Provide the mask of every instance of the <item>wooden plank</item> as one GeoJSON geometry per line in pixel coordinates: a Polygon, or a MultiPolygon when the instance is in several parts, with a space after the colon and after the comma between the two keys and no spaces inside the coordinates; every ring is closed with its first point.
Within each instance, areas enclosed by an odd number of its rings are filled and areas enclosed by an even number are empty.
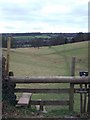
{"type": "Polygon", "coordinates": [[[32,93],[23,93],[21,97],[17,103],[16,107],[17,105],[17,107],[22,106],[28,106],[31,99],[32,93]]]}
{"type": "MultiPolygon", "coordinates": [[[[43,105],[69,105],[69,101],[67,100],[60,100],[62,101],[58,100],[42,100],[43,105]]],[[[30,104],[33,105],[40,105],[41,101],[39,100],[31,100],[30,104]]]]}
{"type": "Polygon", "coordinates": [[[65,89],[53,89],[55,88],[51,89],[47,89],[43,88],[42,89],[38,89],[34,88],[36,89],[23,88],[17,88],[13,91],[21,93],[23,92],[32,93],[69,93],[70,88],[69,90],[69,88],[65,89]]]}
{"type": "Polygon", "coordinates": [[[23,98],[25,97],[21,98],[20,98],[17,104],[18,105],[24,105],[22,106],[27,105],[29,104],[29,98],[23,98]]]}
{"type": "Polygon", "coordinates": [[[81,76],[75,77],[71,77],[73,76],[67,77],[55,76],[51,77],[53,76],[49,77],[51,76],[47,77],[46,76],[32,77],[20,77],[10,76],[9,79],[10,80],[13,82],[18,83],[22,84],[20,83],[27,83],[25,84],[32,83],[72,83],[76,84],[85,83],[89,84],[90,82],[90,76],[84,77],[79,77],[81,76]]]}

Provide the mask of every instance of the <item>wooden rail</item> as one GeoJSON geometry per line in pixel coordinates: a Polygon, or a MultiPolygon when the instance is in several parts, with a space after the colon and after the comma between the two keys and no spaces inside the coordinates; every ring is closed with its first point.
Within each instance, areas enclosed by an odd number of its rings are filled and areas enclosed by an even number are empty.
{"type": "Polygon", "coordinates": [[[44,88],[40,89],[36,88],[38,89],[34,88],[35,89],[27,88],[17,88],[16,87],[15,92],[19,93],[17,92],[21,93],[24,92],[28,93],[26,92],[33,93],[69,93],[70,89],[69,88],[65,89],[58,89],[52,88],[54,89],[48,89],[44,88]]]}
{"type": "Polygon", "coordinates": [[[14,77],[9,77],[10,81],[17,83],[26,83],[24,84],[33,83],[68,83],[81,84],[79,83],[84,84],[89,84],[90,82],[90,77],[78,77],[80,76],[74,77],[63,77],[59,76],[49,77],[44,76],[34,77],[18,77],[12,76],[14,77]]]}
{"type": "MultiPolygon", "coordinates": [[[[70,88],[60,89],[59,88],[57,89],[53,88],[53,89],[39,88],[41,89],[37,88],[32,88],[34,89],[30,88],[15,88],[14,92],[17,93],[24,93],[22,92],[27,93],[60,93],[58,94],[62,93],[60,94],[65,93],[69,93],[70,92],[70,88]]],[[[79,93],[81,89],[79,88],[74,88],[74,93],[79,93]]],[[[82,88],[81,94],[82,93],[87,93],[87,92],[89,89],[82,88]]]]}

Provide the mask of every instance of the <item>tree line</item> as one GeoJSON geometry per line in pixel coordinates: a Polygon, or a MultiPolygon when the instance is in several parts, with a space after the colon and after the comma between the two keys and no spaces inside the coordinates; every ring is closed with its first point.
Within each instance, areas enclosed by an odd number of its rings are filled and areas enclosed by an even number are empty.
{"type": "MultiPolygon", "coordinates": [[[[25,36],[28,35],[28,36],[32,35],[34,36],[38,35],[40,36],[41,34],[41,37],[34,37],[31,39],[19,39],[18,41],[17,37],[15,38],[14,36],[17,36],[15,35],[20,36],[16,34],[19,34],[19,33],[15,34],[15,33],[10,37],[12,37],[11,42],[11,48],[27,47],[39,47],[37,48],[44,46],[52,46],[65,44],[79,42],[85,41],[89,41],[90,39],[89,40],[90,36],[90,33],[86,33],[78,32],[80,33],[75,34],[77,33],[73,34],[75,33],[61,33],[63,34],[57,33],[42,33],[45,35],[50,36],[46,38],[42,37],[43,35],[40,33],[22,34],[24,33],[21,34],[21,32],[20,35],[24,36],[25,34],[25,36]]],[[[3,34],[2,37],[2,47],[7,47],[7,37],[8,39],[7,35],[8,36],[7,34],[3,34]]]]}

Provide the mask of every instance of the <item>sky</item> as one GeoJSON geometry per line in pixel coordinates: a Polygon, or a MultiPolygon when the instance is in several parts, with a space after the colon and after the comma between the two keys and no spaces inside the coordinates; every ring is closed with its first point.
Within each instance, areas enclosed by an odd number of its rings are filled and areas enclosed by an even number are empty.
{"type": "Polygon", "coordinates": [[[0,0],[0,33],[16,33],[21,32],[19,33],[26,32],[45,32],[56,33],[56,32],[60,33],[63,32],[61,33],[75,32],[73,33],[80,32],[88,32],[88,4],[89,0],[0,0]]]}

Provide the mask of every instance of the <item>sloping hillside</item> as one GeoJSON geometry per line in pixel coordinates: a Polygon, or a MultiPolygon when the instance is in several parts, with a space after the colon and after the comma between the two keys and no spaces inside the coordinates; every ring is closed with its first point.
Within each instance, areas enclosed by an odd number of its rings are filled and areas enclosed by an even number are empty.
{"type": "MultiPolygon", "coordinates": [[[[76,58],[76,75],[78,75],[79,71],[82,70],[88,70],[88,42],[82,42],[78,43],[68,44],[57,46],[52,46],[51,48],[47,47],[42,47],[38,49],[39,48],[25,48],[11,49],[10,56],[10,70],[14,71],[14,74],[17,75],[22,76],[20,75],[27,76],[34,75],[36,76],[41,75],[50,76],[59,75],[63,76],[70,75],[70,65],[72,57],[75,56],[76,58]]],[[[6,50],[5,49],[3,50],[4,54],[6,54],[6,50]]]]}

